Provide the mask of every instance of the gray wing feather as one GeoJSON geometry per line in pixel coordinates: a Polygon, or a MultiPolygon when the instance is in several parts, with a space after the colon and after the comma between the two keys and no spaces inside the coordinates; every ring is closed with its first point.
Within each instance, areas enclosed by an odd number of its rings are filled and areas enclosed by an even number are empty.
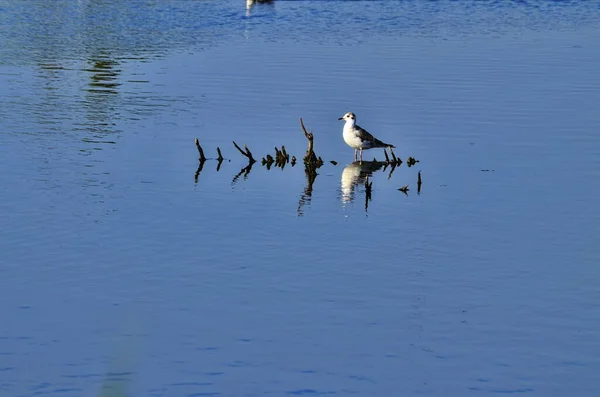
{"type": "Polygon", "coordinates": [[[361,139],[361,140],[366,141],[371,143],[373,147],[394,147],[394,146],[383,142],[376,138],[371,134],[360,126],[356,125],[354,131],[355,135],[361,139]]]}

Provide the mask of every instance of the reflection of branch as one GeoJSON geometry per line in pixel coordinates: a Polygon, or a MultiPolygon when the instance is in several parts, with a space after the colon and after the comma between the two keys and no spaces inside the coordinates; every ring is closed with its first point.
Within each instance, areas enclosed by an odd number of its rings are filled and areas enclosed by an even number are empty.
{"type": "Polygon", "coordinates": [[[402,192],[406,195],[408,196],[407,192],[409,191],[408,185],[406,185],[402,187],[398,189],[398,190],[402,192]]]}
{"type": "Polygon", "coordinates": [[[199,175],[203,168],[204,162],[205,161],[199,161],[199,165],[195,173],[194,180],[197,184],[199,175]]]}
{"type": "Polygon", "coordinates": [[[307,184],[302,195],[299,200],[297,211],[298,217],[303,216],[304,212],[303,211],[303,207],[306,203],[310,204],[312,196],[313,184],[318,174],[317,174],[315,170],[311,170],[305,169],[305,173],[307,180],[307,184]]]}
{"type": "MultiPolygon", "coordinates": [[[[391,179],[393,173],[396,167],[396,164],[394,163],[392,163],[390,171],[388,176],[388,180],[391,179]]],[[[387,165],[386,166],[387,168],[387,165]]]]}
{"type": "Polygon", "coordinates": [[[421,171],[419,171],[418,174],[418,179],[417,183],[418,191],[417,189],[418,194],[420,194],[422,182],[421,175],[421,171]]]}
{"type": "Polygon", "coordinates": [[[234,185],[242,174],[244,175],[244,180],[246,180],[252,168],[253,164],[254,163],[249,163],[246,167],[242,168],[239,173],[235,176],[234,177],[231,184],[234,185]]]}
{"type": "Polygon", "coordinates": [[[369,202],[371,199],[372,186],[373,182],[369,182],[369,176],[367,175],[365,182],[365,213],[368,209],[369,202]]]}
{"type": "Polygon", "coordinates": [[[197,184],[199,175],[203,168],[206,158],[204,154],[203,150],[199,142],[198,138],[195,138],[195,144],[197,148],[199,155],[199,165],[196,171],[194,180],[197,184]]]}
{"type": "Polygon", "coordinates": [[[248,158],[250,164],[252,164],[257,161],[253,158],[252,154],[246,145],[244,145],[244,147],[245,151],[244,151],[237,145],[235,141],[233,141],[234,146],[236,147],[241,154],[248,158]]]}

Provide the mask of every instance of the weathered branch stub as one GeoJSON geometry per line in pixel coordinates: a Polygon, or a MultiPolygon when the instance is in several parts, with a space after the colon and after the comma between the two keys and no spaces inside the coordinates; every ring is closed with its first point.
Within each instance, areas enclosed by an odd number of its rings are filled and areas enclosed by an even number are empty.
{"type": "Polygon", "coordinates": [[[304,159],[304,163],[308,170],[309,169],[315,170],[323,164],[323,160],[319,157],[318,159],[314,151],[314,136],[312,132],[307,132],[302,119],[300,117],[300,121],[303,132],[308,141],[308,147],[304,159]]]}
{"type": "Polygon", "coordinates": [[[233,144],[239,152],[243,155],[248,158],[250,164],[252,164],[256,162],[257,161],[253,158],[252,154],[246,145],[244,145],[244,149],[246,150],[243,150],[239,147],[235,141],[233,141],[233,144]]]}

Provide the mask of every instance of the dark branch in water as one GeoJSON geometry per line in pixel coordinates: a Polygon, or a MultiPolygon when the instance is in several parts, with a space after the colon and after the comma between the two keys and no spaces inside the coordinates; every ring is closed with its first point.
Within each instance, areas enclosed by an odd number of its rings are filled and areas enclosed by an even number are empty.
{"type": "Polygon", "coordinates": [[[206,156],[205,158],[204,152],[199,142],[198,138],[195,138],[195,142],[199,155],[199,161],[202,162],[206,161],[206,156]]]}
{"type": "Polygon", "coordinates": [[[275,160],[273,158],[270,154],[267,154],[266,158],[263,157],[261,162],[264,167],[266,165],[267,170],[270,170],[271,166],[275,160]]]}
{"type": "Polygon", "coordinates": [[[398,189],[398,190],[402,192],[406,195],[408,195],[407,193],[409,190],[408,186],[410,185],[406,185],[402,187],[398,189]]]}
{"type": "Polygon", "coordinates": [[[421,175],[421,171],[419,171],[418,174],[418,179],[417,183],[418,189],[418,194],[420,194],[422,182],[421,175]]]}
{"type": "Polygon", "coordinates": [[[195,138],[195,144],[197,148],[199,155],[199,165],[195,173],[194,180],[196,184],[198,181],[199,175],[203,168],[206,158],[204,154],[204,152],[199,142],[198,138],[195,138]]]}
{"type": "Polygon", "coordinates": [[[392,156],[392,162],[396,165],[400,165],[402,164],[402,160],[394,154],[393,150],[390,146],[389,149],[392,156]]]}
{"type": "Polygon", "coordinates": [[[300,121],[303,132],[308,141],[308,147],[304,159],[305,169],[315,171],[323,165],[323,161],[322,158],[316,156],[314,149],[314,136],[312,132],[307,132],[302,119],[301,117],[300,121]]]}
{"type": "Polygon", "coordinates": [[[217,147],[218,158],[217,159],[218,162],[216,171],[218,172],[219,171],[221,166],[224,159],[222,155],[221,151],[219,147],[217,147]]]}
{"type": "Polygon", "coordinates": [[[284,168],[286,163],[288,162],[289,156],[285,151],[285,148],[282,144],[282,149],[280,150],[276,147],[275,146],[276,155],[275,160],[276,166],[280,167],[282,169],[284,168]]]}
{"type": "Polygon", "coordinates": [[[285,158],[285,162],[289,162],[289,158],[290,158],[288,153],[286,151],[285,146],[282,145],[282,149],[281,150],[283,158],[284,160],[285,158]]]}
{"type": "Polygon", "coordinates": [[[410,167],[414,165],[418,162],[420,161],[415,159],[416,158],[410,157],[407,159],[407,163],[408,167],[410,167]]]}
{"type": "Polygon", "coordinates": [[[246,145],[244,145],[244,147],[245,151],[240,148],[234,140],[233,143],[235,147],[236,147],[241,154],[248,158],[250,164],[252,164],[256,162],[257,161],[253,158],[252,154],[246,145]]]}

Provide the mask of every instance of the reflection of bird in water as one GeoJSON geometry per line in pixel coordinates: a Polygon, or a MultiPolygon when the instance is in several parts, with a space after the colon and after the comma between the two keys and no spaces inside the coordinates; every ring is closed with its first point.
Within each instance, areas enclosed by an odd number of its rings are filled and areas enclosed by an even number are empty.
{"type": "Polygon", "coordinates": [[[369,161],[363,162],[356,161],[346,166],[342,172],[341,179],[341,198],[343,203],[351,202],[354,198],[354,190],[359,184],[364,183],[366,178],[383,167],[384,163],[378,162],[371,162],[369,161]]]}
{"type": "Polygon", "coordinates": [[[273,0],[246,0],[246,6],[247,14],[245,15],[249,16],[250,15],[250,11],[255,4],[271,4],[275,1],[273,0]]]}
{"type": "Polygon", "coordinates": [[[360,161],[362,161],[362,151],[374,148],[387,148],[385,147],[395,148],[395,146],[383,142],[376,138],[367,131],[356,124],[356,117],[354,113],[348,111],[344,116],[339,118],[339,120],[345,120],[345,124],[343,128],[343,136],[344,140],[350,147],[354,148],[354,161],[358,160],[358,153],[360,153],[360,161]]]}

